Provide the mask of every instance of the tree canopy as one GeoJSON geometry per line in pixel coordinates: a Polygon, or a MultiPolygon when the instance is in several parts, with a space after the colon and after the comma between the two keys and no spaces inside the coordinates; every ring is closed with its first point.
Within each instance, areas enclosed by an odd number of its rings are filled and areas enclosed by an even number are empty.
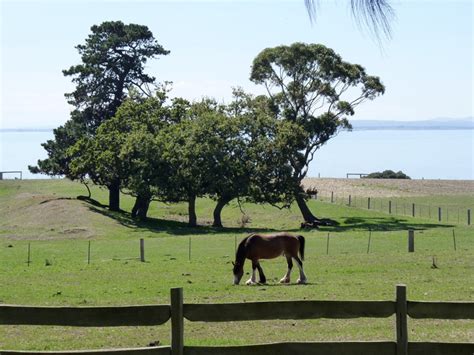
{"type": "Polygon", "coordinates": [[[271,100],[274,114],[278,119],[294,123],[303,129],[306,135],[294,149],[289,159],[289,163],[293,170],[293,176],[296,183],[294,187],[295,198],[306,222],[313,223],[319,222],[306,205],[300,185],[302,180],[307,174],[309,163],[313,160],[315,152],[342,129],[351,129],[347,116],[354,115],[354,108],[366,100],[371,100],[384,93],[385,88],[378,77],[367,75],[365,70],[362,66],[343,61],[341,57],[331,49],[319,44],[295,43],[289,46],[281,46],[265,49],[257,55],[253,62],[250,78],[255,83],[264,85],[271,100]]]}
{"type": "Polygon", "coordinates": [[[54,131],[55,139],[42,144],[48,153],[48,159],[38,161],[38,167],[29,167],[32,172],[53,175],[60,174],[72,179],[80,178],[87,175],[97,181],[108,181],[104,185],[109,188],[109,205],[112,210],[119,210],[120,177],[111,182],[109,173],[102,176],[103,171],[86,169],[95,166],[85,159],[81,164],[82,169],[75,168],[74,174],[69,167],[72,157],[67,154],[73,152],[76,163],[81,157],[81,153],[102,123],[114,116],[118,108],[126,98],[128,91],[134,88],[147,95],[151,93],[149,86],[155,83],[155,78],[145,73],[145,65],[148,59],[154,58],[159,55],[165,55],[169,53],[156,40],[151,32],[146,26],[134,24],[127,25],[120,21],[108,21],[91,27],[91,33],[83,44],[76,46],[81,58],[82,63],[63,71],[64,76],[72,76],[72,81],[76,86],[73,92],[65,94],[68,101],[74,108],[69,121],[54,131]],[[74,149],[69,149],[76,144],[81,145],[74,149]]]}

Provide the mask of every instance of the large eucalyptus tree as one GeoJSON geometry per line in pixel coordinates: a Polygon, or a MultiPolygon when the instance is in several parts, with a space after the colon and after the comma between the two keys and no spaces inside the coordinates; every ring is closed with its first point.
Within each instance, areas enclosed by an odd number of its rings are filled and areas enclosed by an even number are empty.
{"type": "Polygon", "coordinates": [[[351,128],[348,117],[354,114],[354,108],[365,101],[370,100],[384,93],[385,88],[378,77],[368,75],[362,66],[346,62],[331,49],[319,44],[295,43],[289,46],[280,46],[263,50],[253,61],[250,79],[255,83],[264,85],[272,101],[275,115],[278,119],[290,122],[300,127],[306,132],[306,136],[295,145],[289,157],[289,163],[292,168],[292,174],[295,182],[292,192],[305,221],[314,224],[322,223],[311,212],[306,203],[300,186],[303,178],[307,175],[309,164],[313,159],[315,152],[342,129],[347,129],[351,128]]]}

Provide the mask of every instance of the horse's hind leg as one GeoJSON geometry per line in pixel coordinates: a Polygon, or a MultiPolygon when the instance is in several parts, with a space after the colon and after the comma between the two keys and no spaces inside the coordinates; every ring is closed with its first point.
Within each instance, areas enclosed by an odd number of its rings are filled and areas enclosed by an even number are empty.
{"type": "Polygon", "coordinates": [[[294,256],[295,259],[300,272],[300,276],[298,280],[297,279],[297,283],[301,284],[305,284],[307,283],[307,279],[303,269],[303,264],[301,260],[298,256],[294,256]]]}
{"type": "Polygon", "coordinates": [[[290,276],[293,265],[293,264],[291,256],[287,256],[286,258],[287,260],[288,268],[287,272],[284,277],[280,280],[280,283],[289,283],[290,281],[290,276]]]}

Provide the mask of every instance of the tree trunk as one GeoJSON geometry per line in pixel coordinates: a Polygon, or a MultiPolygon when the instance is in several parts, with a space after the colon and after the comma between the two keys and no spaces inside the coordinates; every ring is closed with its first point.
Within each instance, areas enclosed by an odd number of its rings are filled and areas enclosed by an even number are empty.
{"type": "Polygon", "coordinates": [[[221,214],[222,210],[228,202],[229,202],[233,199],[229,198],[219,197],[217,201],[217,203],[213,212],[213,216],[214,220],[212,226],[221,228],[223,227],[221,218],[221,214]]]}
{"type": "Polygon", "coordinates": [[[116,180],[108,187],[109,191],[109,209],[112,211],[119,211],[120,209],[120,181],[116,180]]]}
{"type": "Polygon", "coordinates": [[[307,205],[305,200],[301,194],[302,193],[297,193],[295,196],[296,201],[305,222],[309,223],[313,223],[321,221],[313,215],[311,211],[307,205]]]}
{"type": "Polygon", "coordinates": [[[139,195],[136,198],[134,206],[133,206],[131,214],[133,218],[139,217],[137,218],[140,220],[144,220],[147,218],[147,214],[151,200],[149,197],[139,195]]]}
{"type": "Polygon", "coordinates": [[[197,218],[195,209],[196,197],[195,195],[190,195],[188,201],[188,210],[189,220],[188,225],[191,227],[195,227],[197,224],[197,218]]]}

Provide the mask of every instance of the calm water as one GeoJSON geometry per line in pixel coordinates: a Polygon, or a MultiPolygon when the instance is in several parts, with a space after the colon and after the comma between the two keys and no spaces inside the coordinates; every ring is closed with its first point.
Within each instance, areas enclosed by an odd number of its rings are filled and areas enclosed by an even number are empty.
{"type": "MultiPolygon", "coordinates": [[[[317,177],[345,177],[347,173],[366,173],[390,169],[396,171],[401,170],[413,178],[440,179],[474,179],[474,130],[374,130],[364,131],[342,132],[316,153],[313,161],[310,165],[308,176],[317,177]]],[[[38,159],[43,159],[47,156],[40,144],[53,137],[52,132],[0,132],[0,171],[11,170],[22,170],[24,178],[34,178],[43,177],[30,174],[27,169],[27,165],[35,165],[38,159]]]]}

